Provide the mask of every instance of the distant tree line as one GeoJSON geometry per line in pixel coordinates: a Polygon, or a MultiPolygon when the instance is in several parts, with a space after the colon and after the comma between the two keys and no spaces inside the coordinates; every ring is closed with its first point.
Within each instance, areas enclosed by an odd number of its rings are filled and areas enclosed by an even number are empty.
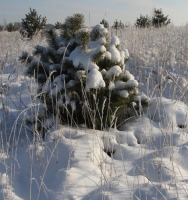
{"type": "MultiPolygon", "coordinates": [[[[54,25],[46,24],[47,19],[38,14],[36,10],[30,8],[30,9],[29,13],[24,16],[26,17],[22,19],[22,22],[16,22],[12,23],[12,22],[6,25],[0,25],[0,31],[5,30],[9,32],[18,31],[20,31],[20,34],[24,37],[31,38],[45,28],[48,28],[52,26],[56,29],[61,29],[65,28],[61,22],[57,21],[54,25]]],[[[146,28],[151,26],[155,27],[159,27],[166,26],[171,22],[167,14],[166,17],[163,13],[162,9],[156,9],[155,7],[152,18],[147,15],[145,16],[141,14],[139,18],[136,19],[135,26],[141,28],[146,28]]],[[[128,25],[123,23],[121,20],[119,21],[116,19],[113,24],[111,28],[115,29],[117,33],[117,30],[122,29],[128,25]]],[[[104,19],[103,18],[101,22],[100,22],[104,27],[108,29],[110,27],[108,21],[104,19]]]]}
{"type": "Polygon", "coordinates": [[[152,17],[149,17],[147,14],[146,16],[140,15],[140,17],[136,19],[135,26],[140,28],[144,28],[152,26],[158,28],[158,27],[167,26],[169,23],[170,25],[170,19],[168,19],[168,14],[166,17],[163,13],[162,9],[156,9],[155,7],[154,12],[152,17]]]}
{"type": "MultiPolygon", "coordinates": [[[[152,26],[157,28],[159,27],[166,26],[171,23],[171,21],[168,17],[168,14],[166,17],[163,13],[162,9],[157,9],[155,8],[153,12],[153,16],[151,17],[150,17],[147,15],[145,16],[141,14],[139,18],[136,19],[135,26],[141,28],[146,28],[152,26]]],[[[117,31],[117,30],[122,29],[128,26],[128,25],[123,23],[121,20],[119,21],[116,19],[113,24],[112,27],[114,29],[117,31]]],[[[104,19],[99,23],[102,24],[103,24],[105,28],[109,28],[109,23],[104,19]]]]}
{"type": "Polygon", "coordinates": [[[21,23],[19,22],[13,22],[15,23],[10,22],[10,23],[4,25],[0,25],[0,31],[7,30],[5,31],[11,32],[20,30],[21,26],[21,23]]]}

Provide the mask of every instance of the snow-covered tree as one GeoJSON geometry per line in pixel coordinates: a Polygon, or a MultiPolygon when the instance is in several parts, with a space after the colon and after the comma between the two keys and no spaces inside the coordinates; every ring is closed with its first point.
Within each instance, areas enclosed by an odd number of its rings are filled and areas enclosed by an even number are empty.
{"type": "Polygon", "coordinates": [[[100,23],[101,25],[102,23],[105,28],[109,28],[109,24],[107,20],[103,19],[102,20],[100,23]]]}
{"type": "Polygon", "coordinates": [[[84,27],[84,15],[79,13],[75,13],[77,14],[73,14],[72,16],[68,16],[62,26],[62,37],[68,40],[74,37],[77,30],[78,30],[84,27]]]}
{"type": "Polygon", "coordinates": [[[125,63],[129,56],[128,50],[120,50],[120,42],[117,36],[110,38],[107,29],[101,24],[96,25],[91,31],[83,27],[83,15],[79,14],[68,17],[63,25],[62,33],[59,36],[54,29],[50,29],[46,33],[48,43],[47,47],[37,45],[32,55],[24,51],[20,58],[27,66],[26,75],[34,77],[38,83],[38,97],[42,103],[41,112],[37,112],[37,118],[28,117],[27,120],[30,124],[36,123],[38,130],[44,132],[47,128],[55,122],[52,119],[58,119],[60,123],[85,124],[89,127],[93,128],[102,129],[120,124],[125,120],[127,111],[131,106],[134,109],[142,103],[148,104],[148,98],[141,98],[138,101],[138,83],[130,72],[125,69],[125,63]]]}

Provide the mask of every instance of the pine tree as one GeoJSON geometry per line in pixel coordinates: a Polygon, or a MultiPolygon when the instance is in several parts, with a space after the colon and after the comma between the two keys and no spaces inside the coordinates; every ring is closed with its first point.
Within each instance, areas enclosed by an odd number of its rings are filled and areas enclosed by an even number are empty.
{"type": "Polygon", "coordinates": [[[151,25],[151,21],[148,16],[149,15],[144,16],[142,15],[141,14],[139,19],[138,17],[135,23],[135,26],[141,28],[145,28],[150,26],[151,25]]]}
{"type": "Polygon", "coordinates": [[[101,19],[103,20],[99,23],[101,24],[106,28],[108,29],[109,28],[109,24],[105,19],[101,19]]]}
{"type": "Polygon", "coordinates": [[[122,20],[118,21],[117,22],[117,18],[112,27],[112,28],[116,30],[116,35],[118,30],[118,29],[122,29],[126,26],[120,21],[122,20]]]}
{"type": "Polygon", "coordinates": [[[117,18],[112,27],[112,28],[117,29],[115,30],[120,29],[121,29],[125,27],[125,24],[124,26],[123,22],[120,21],[122,20],[118,21],[117,22],[117,18]]]}
{"type": "Polygon", "coordinates": [[[84,15],[82,14],[77,13],[72,16],[68,16],[62,26],[62,37],[68,40],[74,37],[77,30],[78,30],[84,27],[84,15]]]}
{"type": "Polygon", "coordinates": [[[162,11],[162,9],[156,9],[155,7],[154,12],[154,16],[152,18],[152,22],[153,26],[158,27],[165,26],[169,24],[170,24],[170,19],[168,19],[168,15],[166,16],[165,17],[162,11]]]}
{"type": "Polygon", "coordinates": [[[30,12],[28,13],[24,19],[22,19],[22,27],[27,33],[27,37],[32,39],[33,35],[37,34],[40,30],[44,29],[44,28],[46,24],[46,17],[41,17],[41,15],[38,15],[37,11],[35,9],[31,9],[30,7],[30,12]]]}
{"type": "MultiPolygon", "coordinates": [[[[54,122],[52,119],[58,119],[60,123],[77,124],[86,124],[89,128],[104,129],[122,123],[125,119],[126,111],[131,108],[134,102],[135,106],[139,106],[138,95],[138,83],[130,73],[125,68],[125,62],[129,57],[128,50],[121,51],[119,38],[115,36],[110,39],[107,29],[101,24],[97,25],[90,31],[86,28],[83,28],[83,15],[79,14],[68,17],[63,25],[64,28],[59,36],[53,28],[46,32],[48,47],[45,47],[37,45],[32,55],[24,51],[19,59],[27,65],[26,75],[33,77],[38,81],[38,97],[42,103],[41,112],[37,112],[37,117],[28,117],[27,122],[31,125],[36,124],[31,127],[37,127],[40,132],[44,133],[54,122]]],[[[141,98],[142,103],[148,104],[148,98],[141,98]]]]}
{"type": "Polygon", "coordinates": [[[13,23],[9,23],[6,27],[6,29],[9,33],[10,32],[16,31],[16,29],[13,23]]]}
{"type": "Polygon", "coordinates": [[[62,25],[62,23],[61,23],[57,21],[58,22],[56,22],[54,27],[57,29],[61,29],[62,25]]]}

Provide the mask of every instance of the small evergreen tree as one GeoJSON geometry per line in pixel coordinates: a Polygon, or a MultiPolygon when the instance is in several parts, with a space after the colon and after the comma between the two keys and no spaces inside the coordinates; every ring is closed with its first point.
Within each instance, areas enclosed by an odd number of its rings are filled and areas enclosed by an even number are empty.
{"type": "Polygon", "coordinates": [[[54,26],[56,29],[61,29],[62,25],[63,24],[57,21],[54,26]]]}
{"type": "Polygon", "coordinates": [[[168,19],[168,15],[166,16],[165,17],[162,11],[162,9],[156,9],[155,7],[154,12],[154,16],[152,18],[152,23],[154,27],[158,27],[165,26],[169,24],[170,24],[170,19],[168,19]]]}
{"type": "Polygon", "coordinates": [[[9,23],[6,27],[6,29],[9,33],[10,32],[16,31],[16,29],[13,23],[9,23]]]}
{"type": "Polygon", "coordinates": [[[130,73],[125,68],[125,62],[129,57],[128,50],[121,51],[119,38],[115,36],[110,39],[107,29],[101,24],[97,25],[90,31],[86,28],[83,28],[83,15],[79,14],[75,14],[67,18],[63,26],[64,28],[59,36],[53,28],[46,32],[48,47],[37,45],[32,56],[24,51],[19,59],[27,65],[26,75],[33,77],[38,81],[38,97],[42,103],[42,107],[37,105],[37,113],[37,117],[27,117],[27,123],[36,128],[44,135],[45,131],[54,123],[54,119],[58,119],[61,123],[78,124],[83,123],[92,128],[103,129],[121,123],[125,120],[125,113],[133,104],[140,105],[140,103],[148,104],[148,98],[141,98],[139,103],[137,100],[138,94],[138,83],[130,73]]]}
{"type": "Polygon", "coordinates": [[[79,13],[77,13],[72,16],[68,16],[65,21],[66,22],[62,24],[62,37],[68,40],[74,37],[76,32],[77,31],[82,28],[84,27],[84,15],[79,13]]]}
{"type": "Polygon", "coordinates": [[[101,19],[103,20],[99,23],[101,24],[106,28],[108,29],[109,28],[109,24],[105,19],[101,19]]]}
{"type": "Polygon", "coordinates": [[[138,17],[135,23],[135,26],[141,28],[145,28],[150,26],[151,25],[151,21],[148,16],[149,15],[144,16],[142,15],[141,14],[139,19],[138,17]]]}
{"type": "Polygon", "coordinates": [[[35,9],[31,9],[30,7],[30,12],[28,13],[24,19],[22,19],[22,27],[27,33],[27,37],[32,39],[33,35],[37,34],[40,30],[44,29],[44,28],[46,24],[46,17],[41,17],[41,15],[38,15],[37,11],[35,9]]]}
{"type": "Polygon", "coordinates": [[[21,23],[19,22],[13,22],[15,23],[10,23],[6,26],[6,30],[9,32],[16,31],[20,30],[21,26],[21,23]]]}
{"type": "Polygon", "coordinates": [[[121,29],[125,27],[125,25],[120,21],[122,20],[118,21],[117,22],[117,18],[112,27],[112,28],[117,29],[115,30],[120,29],[121,29]]]}
{"type": "Polygon", "coordinates": [[[112,28],[116,30],[116,35],[118,30],[119,29],[123,29],[125,26],[121,21],[117,21],[117,18],[112,27],[112,28]]]}

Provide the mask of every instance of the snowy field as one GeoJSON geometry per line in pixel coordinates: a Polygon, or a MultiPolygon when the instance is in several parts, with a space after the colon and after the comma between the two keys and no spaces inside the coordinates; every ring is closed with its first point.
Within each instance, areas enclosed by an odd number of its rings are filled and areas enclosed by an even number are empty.
{"type": "MultiPolygon", "coordinates": [[[[23,50],[31,52],[36,44],[46,45],[45,38],[37,36],[31,41],[24,41],[18,32],[11,33],[5,32],[0,32],[0,199],[25,200],[74,200],[78,199],[83,200],[172,200],[180,199],[184,200],[188,199],[188,97],[188,27],[172,27],[157,29],[137,29],[130,27],[116,32],[121,42],[121,49],[129,49],[130,58],[126,65],[126,69],[130,71],[139,83],[139,91],[151,98],[150,106],[139,112],[137,118],[128,118],[120,128],[103,131],[94,130],[81,127],[74,127],[63,125],[51,128],[44,140],[39,140],[37,136],[30,133],[24,121],[26,115],[31,107],[31,103],[37,101],[36,96],[37,87],[34,80],[23,75],[24,67],[18,60],[23,50]]],[[[116,34],[112,30],[111,35],[116,34]]]]}

